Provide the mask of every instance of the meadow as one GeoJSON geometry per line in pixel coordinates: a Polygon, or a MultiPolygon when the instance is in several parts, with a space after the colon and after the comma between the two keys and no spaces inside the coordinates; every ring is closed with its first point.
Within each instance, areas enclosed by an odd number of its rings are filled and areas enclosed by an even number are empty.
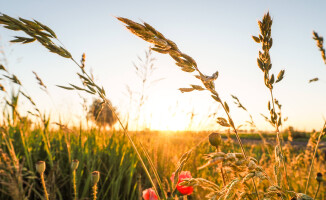
{"type": "MultiPolygon", "coordinates": [[[[276,129],[271,133],[264,133],[258,130],[252,133],[240,133],[237,123],[233,121],[228,103],[223,101],[214,82],[219,76],[218,71],[208,76],[202,72],[194,59],[180,50],[175,42],[171,41],[153,27],[145,22],[141,24],[126,18],[117,17],[131,33],[152,44],[152,51],[170,56],[181,70],[192,75],[201,81],[202,85],[191,85],[187,88],[179,88],[181,92],[204,91],[209,93],[214,101],[222,107],[225,116],[216,118],[216,123],[228,130],[224,132],[204,132],[181,131],[173,134],[157,131],[130,131],[106,96],[105,89],[95,81],[85,68],[85,55],[79,63],[62,44],[53,30],[39,21],[11,17],[4,14],[0,15],[0,24],[7,29],[23,32],[27,37],[17,36],[10,42],[23,44],[38,42],[52,53],[71,60],[79,70],[77,74],[81,81],[81,86],[74,85],[58,86],[68,91],[75,90],[93,95],[99,99],[99,111],[95,112],[95,120],[106,108],[112,111],[110,116],[120,126],[119,130],[110,130],[100,127],[69,127],[62,123],[53,122],[50,117],[40,111],[31,96],[26,93],[24,87],[17,76],[8,72],[5,65],[1,63],[2,78],[10,82],[12,87],[19,88],[10,93],[11,88],[0,87],[4,95],[5,108],[2,113],[0,145],[0,199],[151,199],[262,199],[266,200],[279,199],[326,199],[326,182],[324,181],[326,173],[325,150],[323,146],[325,142],[326,123],[321,125],[320,130],[309,133],[300,133],[292,129],[281,131],[284,120],[281,110],[281,104],[274,96],[273,90],[284,77],[285,70],[281,70],[275,76],[272,72],[272,64],[269,52],[273,43],[271,35],[272,20],[268,12],[258,23],[258,36],[253,36],[253,41],[261,45],[257,60],[257,70],[261,70],[266,88],[270,93],[270,100],[266,105],[271,116],[264,116],[267,122],[276,129]],[[32,107],[27,116],[22,115],[17,105],[21,98],[27,100],[32,107]]],[[[325,62],[325,51],[323,45],[323,38],[314,32],[313,36],[325,62]]],[[[238,108],[248,113],[250,126],[255,128],[255,123],[246,108],[237,97],[233,97],[238,108]]],[[[35,74],[40,86],[46,88],[41,79],[35,74]]]]}

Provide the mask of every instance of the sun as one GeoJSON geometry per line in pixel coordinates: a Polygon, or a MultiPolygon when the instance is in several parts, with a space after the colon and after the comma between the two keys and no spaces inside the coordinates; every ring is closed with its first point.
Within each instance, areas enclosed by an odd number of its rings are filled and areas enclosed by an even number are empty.
{"type": "Polygon", "coordinates": [[[188,117],[181,114],[179,114],[173,115],[167,112],[165,113],[160,113],[152,116],[150,127],[151,130],[168,131],[182,131],[186,130],[189,126],[189,118],[186,118],[188,117]]]}

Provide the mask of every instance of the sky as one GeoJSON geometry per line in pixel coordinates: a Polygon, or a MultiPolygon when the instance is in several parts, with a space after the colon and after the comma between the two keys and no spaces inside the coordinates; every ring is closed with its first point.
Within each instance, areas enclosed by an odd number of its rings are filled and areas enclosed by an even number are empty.
{"type": "MultiPolygon", "coordinates": [[[[289,119],[284,126],[292,126],[300,130],[320,129],[323,124],[323,118],[326,114],[326,67],[312,37],[312,30],[316,30],[321,35],[326,36],[326,2],[297,0],[281,1],[232,1],[183,1],[111,1],[61,0],[51,1],[35,0],[31,1],[15,0],[0,0],[0,12],[11,16],[38,20],[55,31],[59,38],[76,60],[80,60],[82,53],[86,52],[86,69],[92,70],[97,82],[105,88],[107,95],[122,116],[131,113],[130,125],[136,127],[136,116],[140,115],[146,127],[153,129],[172,130],[195,129],[197,125],[203,129],[221,129],[216,123],[212,123],[206,117],[216,112],[218,116],[224,116],[223,110],[212,100],[207,92],[195,92],[183,94],[177,88],[187,87],[191,84],[201,84],[194,77],[180,70],[169,56],[154,53],[156,70],[150,78],[154,80],[163,79],[147,89],[148,99],[139,115],[136,107],[137,94],[142,84],[135,74],[132,63],[143,57],[150,45],[128,32],[115,16],[126,17],[138,22],[144,21],[150,24],[178,45],[181,51],[193,57],[202,71],[207,74],[211,74],[218,70],[220,75],[216,82],[216,88],[222,99],[228,102],[236,125],[242,124],[248,119],[248,115],[234,105],[230,94],[236,95],[252,115],[260,130],[272,130],[271,126],[261,117],[261,113],[268,115],[267,103],[270,98],[269,93],[263,82],[263,74],[256,64],[260,45],[254,42],[250,37],[259,33],[257,22],[268,10],[273,18],[271,59],[273,64],[272,72],[276,73],[285,68],[285,79],[274,87],[275,96],[283,106],[282,113],[289,119]],[[134,93],[134,103],[130,103],[126,86],[130,87],[134,93]],[[308,84],[309,79],[319,77],[320,81],[308,84]],[[191,120],[191,113],[196,115],[191,120]]],[[[7,43],[18,33],[0,28],[1,43],[7,53],[9,71],[17,75],[42,111],[53,115],[54,120],[63,120],[70,124],[83,119],[80,94],[91,101],[92,97],[85,94],[59,89],[56,85],[80,84],[77,76],[78,68],[71,61],[49,52],[37,43],[25,45],[7,43]],[[38,86],[32,71],[36,71],[48,87],[50,95],[45,94],[38,86]]],[[[28,110],[28,103],[24,102],[21,107],[28,110]]]]}

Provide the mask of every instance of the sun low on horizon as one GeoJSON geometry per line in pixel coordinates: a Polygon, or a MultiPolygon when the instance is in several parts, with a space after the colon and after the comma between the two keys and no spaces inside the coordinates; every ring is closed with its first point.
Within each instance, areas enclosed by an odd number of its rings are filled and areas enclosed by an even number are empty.
{"type": "MultiPolygon", "coordinates": [[[[204,13],[193,13],[186,9],[175,12],[175,8],[171,8],[164,18],[150,9],[146,12],[140,12],[146,8],[134,2],[130,2],[129,6],[139,8],[128,12],[122,3],[113,3],[101,1],[97,4],[77,3],[73,1],[66,4],[79,8],[69,17],[62,17],[71,11],[66,7],[60,8],[53,4],[53,10],[45,12],[42,8],[51,5],[40,1],[36,1],[17,8],[13,1],[0,4],[4,8],[3,13],[32,20],[36,19],[54,30],[59,40],[58,45],[64,44],[78,63],[84,52],[86,56],[85,71],[90,72],[96,82],[107,91],[107,97],[118,111],[120,116],[131,129],[172,130],[217,130],[224,127],[217,123],[219,116],[228,119],[219,103],[212,99],[209,91],[201,91],[202,83],[194,75],[199,73],[181,66],[174,54],[163,49],[158,51],[154,46],[159,46],[160,40],[147,42],[136,36],[142,33],[130,29],[131,25],[118,20],[119,16],[128,18],[139,24],[146,22],[179,47],[180,52],[195,60],[201,73],[207,76],[212,76],[218,71],[218,76],[214,80],[215,88],[223,102],[227,102],[236,125],[248,130],[252,129],[247,121],[252,117],[257,128],[261,130],[272,130],[273,128],[261,115],[270,115],[266,105],[269,99],[264,80],[264,74],[257,65],[261,45],[254,41],[252,37],[260,33],[257,21],[268,9],[273,19],[272,31],[273,45],[271,49],[272,71],[275,80],[281,69],[285,71],[283,80],[274,87],[275,95],[282,106],[282,113],[287,120],[283,125],[284,130],[290,125],[299,130],[307,130],[318,129],[323,122],[326,108],[323,103],[325,99],[325,82],[322,78],[326,73],[311,31],[315,30],[322,35],[326,32],[322,20],[314,20],[324,16],[323,12],[313,11],[320,9],[310,5],[285,3],[296,8],[289,11],[277,4],[269,3],[242,3],[245,8],[235,7],[233,12],[241,16],[237,17],[225,11],[233,5],[229,3],[207,2],[203,4],[195,2],[185,7],[197,7],[208,10],[204,13]],[[237,97],[247,110],[240,109],[232,95],[237,97]],[[87,9],[99,9],[95,14],[85,15],[87,9]],[[27,11],[29,7],[41,8],[31,12],[27,11]],[[306,14],[300,15],[294,10],[302,10],[306,14]],[[188,93],[181,89],[194,89],[188,93]],[[149,47],[154,48],[149,55],[149,47]],[[293,20],[301,21],[296,25],[293,20]]],[[[24,45],[8,43],[17,35],[9,30],[1,29],[0,35],[4,54],[2,60],[6,60],[9,72],[17,75],[25,86],[26,91],[43,111],[51,114],[52,118],[57,121],[63,119],[67,123],[79,124],[89,116],[84,108],[89,109],[94,98],[91,94],[81,90],[72,93],[56,86],[80,86],[79,76],[74,76],[78,70],[71,61],[42,50],[42,45],[34,43],[24,45]],[[37,85],[33,71],[48,85],[46,94],[37,85]]],[[[25,113],[32,107],[24,99],[19,106],[25,113]]],[[[20,43],[29,43],[27,40],[20,43]]]]}

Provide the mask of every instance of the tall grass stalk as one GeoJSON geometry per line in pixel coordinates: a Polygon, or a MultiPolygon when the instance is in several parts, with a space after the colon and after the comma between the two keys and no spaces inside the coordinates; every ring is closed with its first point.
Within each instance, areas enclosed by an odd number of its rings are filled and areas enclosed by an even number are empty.
{"type": "MultiPolygon", "coordinates": [[[[281,135],[279,129],[279,125],[277,122],[276,127],[276,132],[277,138],[276,136],[277,142],[278,146],[279,144],[281,155],[281,159],[283,167],[283,169],[285,173],[286,182],[288,189],[290,189],[290,185],[289,185],[290,183],[289,182],[288,175],[285,162],[284,160],[284,158],[285,160],[284,155],[282,147],[283,146],[282,144],[282,140],[280,139],[281,135]]],[[[272,102],[273,108],[274,112],[275,110],[275,105],[274,101],[273,92],[271,88],[270,91],[271,97],[273,104],[272,102]]]]}
{"type": "MultiPolygon", "coordinates": [[[[279,126],[282,125],[282,121],[281,114],[276,112],[275,107],[275,103],[276,99],[274,99],[273,94],[273,89],[276,83],[280,82],[283,79],[285,71],[283,70],[280,71],[276,79],[272,73],[270,76],[270,71],[272,67],[271,59],[269,52],[273,44],[273,40],[271,36],[271,27],[273,22],[268,11],[263,17],[261,21],[257,21],[260,29],[260,34],[258,37],[252,36],[255,42],[262,44],[262,51],[263,52],[259,51],[259,56],[257,59],[257,64],[259,68],[263,71],[264,75],[264,80],[265,86],[269,89],[271,97],[272,107],[271,109],[269,101],[268,105],[268,109],[270,112],[270,120],[267,120],[276,128],[276,135],[277,145],[275,148],[276,154],[274,155],[278,156],[282,163],[285,174],[286,183],[289,190],[289,184],[286,166],[285,164],[280,136],[279,126]],[[281,155],[278,155],[276,149],[279,149],[281,155]]],[[[277,169],[278,168],[278,164],[276,164],[277,169]]],[[[278,182],[279,185],[279,181],[278,182]]]]}
{"type": "Polygon", "coordinates": [[[310,163],[309,171],[306,184],[305,189],[305,193],[307,193],[308,188],[310,180],[313,167],[316,155],[322,136],[326,134],[326,120],[325,122],[322,129],[321,130],[318,137],[317,144],[316,144],[313,156],[311,160],[311,165],[310,163]]]}

